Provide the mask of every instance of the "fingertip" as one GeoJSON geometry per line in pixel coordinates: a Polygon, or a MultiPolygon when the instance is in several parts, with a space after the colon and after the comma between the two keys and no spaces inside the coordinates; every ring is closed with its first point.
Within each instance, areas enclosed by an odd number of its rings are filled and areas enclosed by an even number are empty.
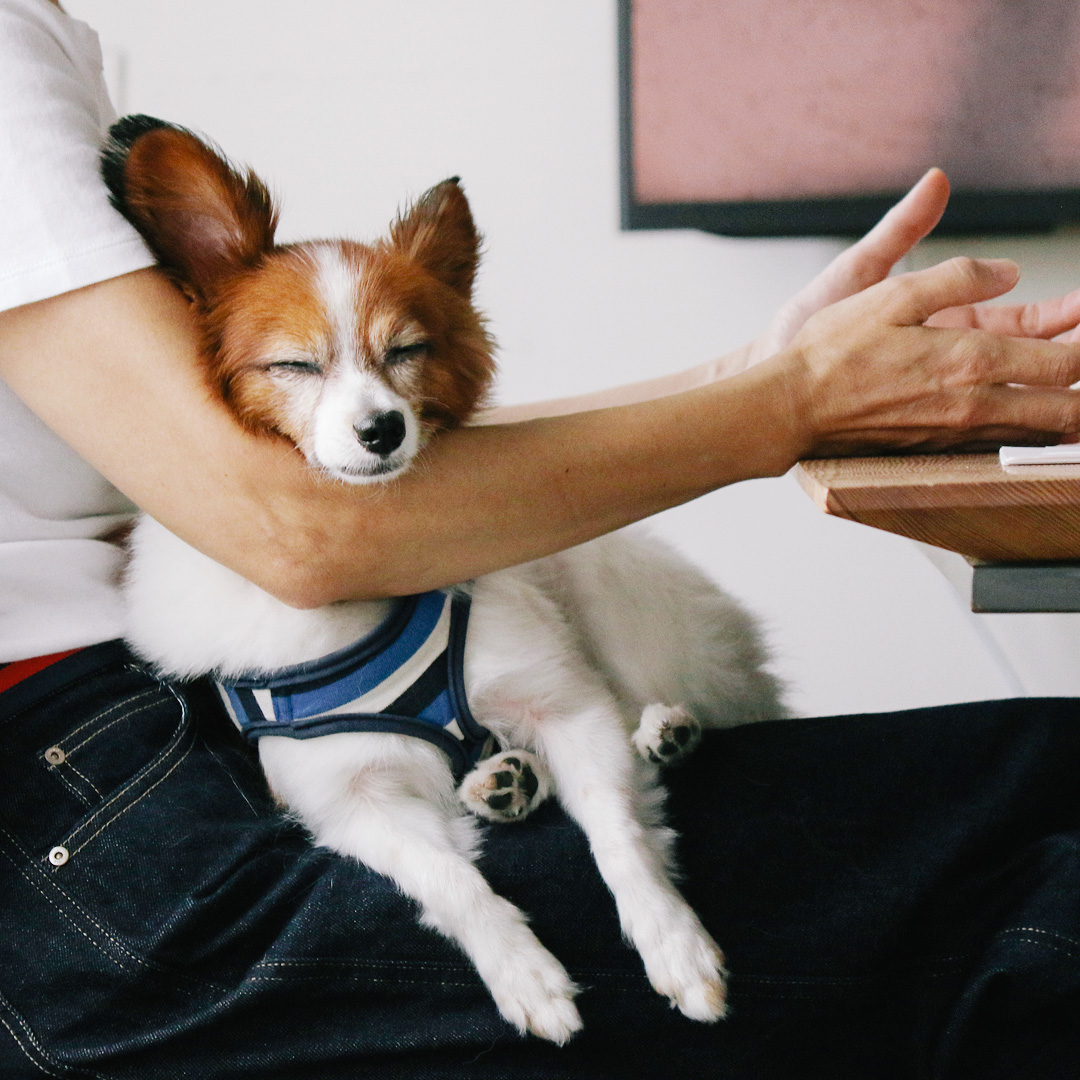
{"type": "Polygon", "coordinates": [[[931,166],[924,175],[922,179],[925,180],[932,177],[936,183],[942,183],[949,187],[950,182],[944,170],[937,166],[931,166]]]}
{"type": "Polygon", "coordinates": [[[906,222],[905,233],[905,250],[927,235],[936,227],[945,211],[950,195],[950,186],[944,171],[934,166],[926,172],[910,189],[883,220],[906,222]]]}
{"type": "Polygon", "coordinates": [[[1005,258],[978,260],[985,265],[997,279],[1004,281],[1018,281],[1020,277],[1020,267],[1015,261],[1005,258]]]}
{"type": "Polygon", "coordinates": [[[941,195],[947,197],[950,191],[950,183],[944,171],[940,167],[932,166],[912,186],[911,191],[927,189],[938,189],[941,195]]]}

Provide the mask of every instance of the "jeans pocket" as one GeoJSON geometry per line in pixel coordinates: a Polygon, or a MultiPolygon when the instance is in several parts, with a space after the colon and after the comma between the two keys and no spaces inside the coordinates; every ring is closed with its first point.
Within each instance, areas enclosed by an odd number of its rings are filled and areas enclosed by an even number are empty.
{"type": "Polygon", "coordinates": [[[69,820],[54,836],[48,860],[56,867],[75,857],[83,848],[103,835],[112,824],[154,789],[183,761],[193,744],[194,735],[184,699],[172,687],[141,674],[126,691],[72,722],[72,726],[39,750],[39,759],[49,775],[83,806],[85,813],[72,824],[69,820]]]}

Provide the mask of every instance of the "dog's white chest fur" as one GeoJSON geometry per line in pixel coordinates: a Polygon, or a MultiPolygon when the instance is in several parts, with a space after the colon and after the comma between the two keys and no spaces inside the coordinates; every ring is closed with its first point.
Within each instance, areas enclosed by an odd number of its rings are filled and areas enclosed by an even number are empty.
{"type": "Polygon", "coordinates": [[[253,671],[271,671],[318,658],[344,647],[369,633],[385,618],[390,606],[388,601],[345,602],[313,610],[292,609],[237,574],[197,551],[146,515],[140,519],[132,536],[132,559],[127,573],[128,635],[141,654],[174,676],[193,678],[213,671],[231,677],[253,671]]]}

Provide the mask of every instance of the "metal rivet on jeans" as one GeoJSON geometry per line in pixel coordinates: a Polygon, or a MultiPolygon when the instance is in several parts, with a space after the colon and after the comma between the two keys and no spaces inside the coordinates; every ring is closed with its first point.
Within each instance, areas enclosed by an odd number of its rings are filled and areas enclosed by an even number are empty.
{"type": "Polygon", "coordinates": [[[68,849],[59,845],[50,850],[48,858],[50,862],[55,866],[59,866],[63,865],[69,860],[70,856],[68,849]]]}
{"type": "Polygon", "coordinates": [[[66,758],[66,753],[60,746],[53,746],[45,751],[44,756],[47,761],[54,766],[62,764],[66,758]]]}

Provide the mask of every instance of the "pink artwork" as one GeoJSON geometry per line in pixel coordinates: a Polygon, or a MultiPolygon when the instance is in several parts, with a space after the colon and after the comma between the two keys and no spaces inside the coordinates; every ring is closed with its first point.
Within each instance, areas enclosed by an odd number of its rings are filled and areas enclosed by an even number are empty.
{"type": "Polygon", "coordinates": [[[902,191],[933,164],[944,168],[959,191],[1042,191],[1080,187],[1080,2],[1068,0],[633,0],[631,8],[632,193],[637,204],[818,199],[902,191]]]}

